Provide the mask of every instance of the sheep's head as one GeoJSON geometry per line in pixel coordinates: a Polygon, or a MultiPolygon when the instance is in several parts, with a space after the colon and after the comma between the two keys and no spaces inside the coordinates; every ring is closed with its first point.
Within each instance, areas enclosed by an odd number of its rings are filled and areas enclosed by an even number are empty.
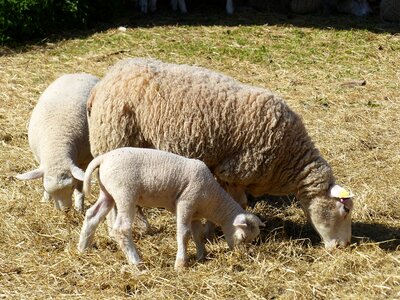
{"type": "Polygon", "coordinates": [[[260,231],[259,227],[265,226],[258,217],[252,214],[248,213],[241,213],[236,216],[233,222],[230,226],[223,227],[223,229],[227,243],[231,249],[240,244],[245,243],[249,243],[255,239],[259,235],[260,231]]]}
{"type": "Polygon", "coordinates": [[[330,249],[339,246],[343,247],[348,245],[351,240],[351,212],[353,208],[352,193],[343,188],[338,185],[334,185],[323,195],[318,196],[311,200],[308,206],[303,208],[303,209],[311,223],[322,239],[326,248],[330,249]]]}
{"type": "Polygon", "coordinates": [[[83,181],[84,175],[84,171],[78,167],[73,165],[69,169],[61,171],[58,169],[52,169],[52,168],[44,170],[44,168],[40,168],[15,176],[21,180],[30,180],[34,179],[43,178],[43,185],[45,190],[55,202],[56,209],[63,210],[70,208],[72,205],[72,195],[75,188],[79,181],[83,181]]]}

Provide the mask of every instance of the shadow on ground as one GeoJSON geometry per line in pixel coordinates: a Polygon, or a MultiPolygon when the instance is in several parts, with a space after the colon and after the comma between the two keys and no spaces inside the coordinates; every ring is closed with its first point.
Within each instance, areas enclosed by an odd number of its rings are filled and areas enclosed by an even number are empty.
{"type": "MultiPolygon", "coordinates": [[[[304,221],[293,221],[281,216],[265,215],[258,215],[267,226],[262,228],[260,236],[261,242],[271,239],[294,240],[302,240],[306,244],[314,246],[321,244],[321,240],[316,232],[310,224],[306,223],[305,218],[304,221]]],[[[354,220],[352,226],[352,243],[357,245],[376,244],[382,249],[388,251],[396,251],[400,250],[400,228],[380,223],[367,223],[354,220]]],[[[265,201],[273,210],[284,211],[296,201],[295,197],[291,197],[287,196],[283,197],[266,196],[261,199],[250,198],[250,207],[259,201],[265,201]]]]}
{"type": "Polygon", "coordinates": [[[58,32],[40,40],[30,41],[26,41],[17,45],[0,48],[0,56],[11,54],[15,50],[22,51],[29,50],[29,46],[44,44],[47,42],[56,42],[59,40],[75,38],[84,38],[95,33],[122,26],[129,28],[147,28],[165,26],[247,26],[255,25],[282,26],[292,26],[302,28],[317,28],[329,30],[335,29],[340,30],[359,29],[379,33],[400,34],[400,26],[383,22],[380,20],[377,12],[367,17],[358,17],[340,14],[334,14],[330,16],[322,16],[318,14],[312,15],[304,15],[284,14],[271,11],[261,11],[253,8],[248,5],[241,6],[237,6],[234,15],[226,15],[223,3],[206,1],[198,4],[189,2],[188,7],[188,13],[184,15],[171,10],[168,2],[162,2],[155,13],[144,15],[139,13],[133,5],[128,6],[126,10],[113,21],[108,23],[95,23],[86,30],[71,30],[63,32],[58,32]]]}

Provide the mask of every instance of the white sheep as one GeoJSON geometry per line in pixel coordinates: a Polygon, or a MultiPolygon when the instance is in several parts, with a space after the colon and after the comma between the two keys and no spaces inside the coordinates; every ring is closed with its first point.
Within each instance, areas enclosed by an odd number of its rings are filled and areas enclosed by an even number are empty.
{"type": "Polygon", "coordinates": [[[300,117],[278,96],[268,90],[243,84],[230,77],[204,68],[164,63],[158,60],[137,58],[124,60],[116,64],[94,88],[88,100],[89,128],[92,154],[95,156],[119,147],[129,146],[151,148],[167,151],[183,156],[203,160],[224,188],[245,208],[247,200],[246,193],[258,196],[266,194],[279,195],[294,194],[300,202],[307,216],[323,240],[327,249],[336,245],[346,246],[351,240],[351,210],[353,205],[350,193],[345,197],[337,197],[333,173],[330,166],[321,156],[308,134],[300,117]]]}
{"type": "Polygon", "coordinates": [[[58,209],[65,209],[72,206],[72,193],[75,197],[75,208],[79,211],[83,210],[83,204],[82,183],[84,175],[84,169],[92,158],[90,151],[86,109],[86,104],[89,93],[99,79],[93,75],[83,74],[69,74],[61,76],[48,86],[41,96],[31,115],[28,132],[29,145],[39,165],[37,169],[15,176],[21,180],[27,180],[43,178],[44,192],[44,199],[48,201],[53,198],[58,209]]]}
{"type": "Polygon", "coordinates": [[[91,175],[95,169],[99,167],[99,177],[100,193],[97,201],[86,213],[79,240],[78,250],[82,252],[91,244],[96,228],[115,205],[117,213],[111,233],[118,243],[131,264],[139,264],[141,260],[134,245],[131,232],[137,206],[146,207],[163,207],[176,215],[178,249],[175,264],[175,270],[188,266],[187,243],[191,232],[196,245],[197,259],[202,260],[205,256],[205,249],[201,219],[205,218],[221,226],[230,249],[243,242],[250,242],[259,235],[259,227],[264,225],[255,215],[248,213],[221,188],[205,164],[198,160],[185,158],[171,153],[152,149],[130,148],[120,148],[97,157],[88,166],[85,174],[84,185],[84,191],[86,195],[90,188],[91,175]]]}

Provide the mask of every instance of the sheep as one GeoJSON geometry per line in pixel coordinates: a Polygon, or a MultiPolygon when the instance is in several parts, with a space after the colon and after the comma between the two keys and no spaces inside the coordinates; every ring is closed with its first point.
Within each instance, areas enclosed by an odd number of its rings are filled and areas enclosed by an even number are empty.
{"type": "Polygon", "coordinates": [[[88,102],[89,132],[92,154],[96,156],[116,148],[128,146],[159,149],[187,157],[199,159],[205,162],[217,179],[243,208],[247,204],[246,192],[258,197],[265,194],[276,195],[294,194],[299,201],[307,217],[321,237],[327,248],[349,245],[351,237],[351,212],[353,205],[352,196],[340,197],[330,191],[335,188],[335,179],[331,167],[321,155],[308,134],[300,117],[278,96],[266,89],[246,85],[228,76],[200,67],[164,63],[153,59],[136,58],[123,60],[114,65],[91,92],[88,102]]]}
{"type": "Polygon", "coordinates": [[[99,177],[100,193],[97,201],[86,213],[79,240],[78,249],[81,253],[90,246],[97,227],[115,205],[117,213],[113,226],[112,235],[116,240],[131,264],[137,265],[142,262],[133,242],[131,233],[136,207],[163,207],[176,215],[178,249],[174,268],[178,270],[188,266],[187,243],[191,232],[196,245],[197,259],[201,260],[205,258],[205,248],[203,236],[201,219],[204,218],[216,224],[221,225],[227,242],[230,248],[245,242],[250,242],[260,234],[259,226],[265,225],[255,215],[248,213],[221,188],[205,164],[199,160],[186,158],[160,150],[124,147],[116,149],[97,157],[88,165],[84,179],[84,194],[88,193],[90,189],[91,174],[99,167],[99,177]]]}
{"type": "Polygon", "coordinates": [[[38,168],[16,176],[19,180],[27,180],[43,178],[44,191],[43,198],[47,201],[53,198],[57,209],[63,210],[72,207],[72,193],[75,197],[75,209],[79,211],[83,210],[84,197],[82,193],[83,170],[92,158],[90,151],[86,110],[86,103],[90,91],[99,79],[91,74],[67,74],[60,77],[50,84],[42,94],[31,115],[28,131],[29,144],[35,158],[39,164],[38,168]]]}
{"type": "Polygon", "coordinates": [[[400,25],[400,0],[382,0],[380,4],[380,16],[383,21],[396,22],[400,25]]]}

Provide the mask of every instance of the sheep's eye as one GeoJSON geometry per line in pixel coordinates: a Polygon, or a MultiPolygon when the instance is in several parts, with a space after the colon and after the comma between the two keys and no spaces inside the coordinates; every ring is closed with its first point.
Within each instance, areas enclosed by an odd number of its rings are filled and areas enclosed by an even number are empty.
{"type": "Polygon", "coordinates": [[[349,207],[348,209],[344,204],[343,207],[343,208],[346,213],[349,213],[350,211],[349,207]]]}

